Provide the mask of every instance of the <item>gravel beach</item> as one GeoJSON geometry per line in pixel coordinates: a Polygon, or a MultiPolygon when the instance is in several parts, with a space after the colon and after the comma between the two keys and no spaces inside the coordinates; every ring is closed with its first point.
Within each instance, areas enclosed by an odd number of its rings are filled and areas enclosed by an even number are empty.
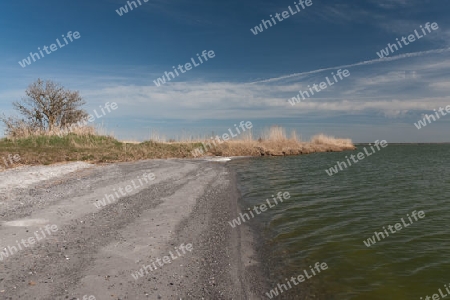
{"type": "Polygon", "coordinates": [[[224,163],[204,160],[170,160],[152,160],[108,165],[56,166],[70,171],[54,172],[52,176],[46,176],[46,169],[56,167],[26,167],[0,172],[0,181],[9,185],[0,186],[0,249],[2,257],[0,264],[0,299],[84,299],[147,299],[263,299],[263,293],[267,290],[255,250],[255,241],[249,228],[243,225],[232,229],[228,222],[239,214],[238,201],[239,197],[234,176],[224,163]],[[148,269],[137,279],[131,275],[160,259],[156,269],[148,269]],[[39,168],[40,180],[28,180],[26,185],[21,179],[37,170],[31,168],[39,168]],[[116,196],[104,206],[94,205],[105,199],[105,194],[116,196]],[[154,173],[154,180],[146,182],[142,179],[144,174],[154,173]],[[181,252],[181,244],[192,245],[191,251],[181,252]],[[57,226],[57,230],[45,235],[51,225],[57,226]],[[136,184],[139,179],[144,184],[136,184]]]}

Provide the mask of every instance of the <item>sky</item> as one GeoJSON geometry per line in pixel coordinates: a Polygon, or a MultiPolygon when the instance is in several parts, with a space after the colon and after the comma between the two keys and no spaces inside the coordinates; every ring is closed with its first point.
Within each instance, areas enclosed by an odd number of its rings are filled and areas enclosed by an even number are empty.
{"type": "MultiPolygon", "coordinates": [[[[15,115],[11,102],[24,98],[26,88],[38,78],[55,81],[72,90],[78,90],[86,102],[84,109],[90,113],[109,102],[116,102],[119,107],[94,121],[103,131],[123,140],[144,140],[156,135],[174,139],[224,133],[240,121],[252,121],[255,136],[272,125],[282,125],[288,132],[294,130],[305,140],[318,133],[351,139],[356,143],[383,140],[390,142],[449,142],[450,115],[443,116],[418,130],[414,124],[435,110],[450,104],[450,0],[313,0],[302,5],[295,0],[268,1],[264,0],[227,1],[201,0],[134,0],[137,7],[122,0],[71,1],[61,0],[18,0],[4,2],[0,11],[0,113],[15,115]],[[326,81],[327,76],[332,83],[291,106],[289,100],[316,84],[326,81]],[[153,82],[176,67],[191,63],[191,68],[158,86],[153,82]],[[22,67],[29,55],[58,42],[63,45],[22,67]],[[403,37],[406,42],[389,50],[387,58],[380,58],[380,51],[403,37]],[[201,64],[196,56],[204,51],[214,54],[201,64]],[[255,35],[255,27],[274,17],[271,28],[268,23],[255,35]],[[348,70],[349,76],[332,80],[339,70],[348,70]],[[422,30],[426,23],[438,25],[424,34],[422,30]],[[78,39],[67,40],[68,32],[79,33],[78,39]],[[412,33],[415,41],[407,41],[412,33]],[[64,43],[62,34],[69,43],[64,43]]],[[[4,129],[0,124],[0,137],[4,129]]]]}

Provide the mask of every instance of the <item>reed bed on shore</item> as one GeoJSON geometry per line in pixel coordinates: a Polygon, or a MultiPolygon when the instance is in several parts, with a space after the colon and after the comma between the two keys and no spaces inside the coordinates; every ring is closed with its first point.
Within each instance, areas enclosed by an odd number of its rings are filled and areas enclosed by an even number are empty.
{"type": "Polygon", "coordinates": [[[229,156],[276,156],[297,155],[318,152],[335,152],[355,149],[355,147],[350,139],[341,139],[321,134],[312,137],[311,141],[303,141],[297,135],[295,131],[291,132],[290,138],[288,138],[285,129],[279,126],[272,126],[262,132],[261,138],[253,139],[251,131],[247,132],[246,136],[238,140],[233,140],[221,143],[215,143],[213,147],[205,147],[210,140],[199,141],[203,144],[204,155],[229,156]]]}
{"type": "Polygon", "coordinates": [[[351,150],[355,148],[350,139],[339,139],[321,134],[313,137],[310,142],[303,142],[294,131],[288,139],[284,128],[277,126],[273,126],[262,133],[258,139],[254,138],[251,131],[242,134],[239,139],[226,141],[211,147],[205,147],[206,143],[212,140],[207,138],[187,141],[173,141],[167,142],[163,141],[127,142],[121,142],[111,136],[95,134],[96,130],[92,128],[81,128],[77,131],[71,132],[55,132],[41,135],[24,133],[22,137],[13,137],[0,140],[0,158],[10,155],[19,154],[21,159],[17,164],[48,164],[69,161],[88,161],[96,163],[130,161],[159,158],[188,158],[210,156],[275,156],[309,154],[307,153],[351,150]],[[194,155],[198,149],[203,149],[202,155],[194,155]]]}

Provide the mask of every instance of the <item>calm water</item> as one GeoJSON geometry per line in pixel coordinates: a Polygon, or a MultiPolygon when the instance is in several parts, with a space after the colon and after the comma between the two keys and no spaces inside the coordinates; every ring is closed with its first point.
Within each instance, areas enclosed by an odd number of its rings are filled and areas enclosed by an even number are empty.
{"type": "MultiPolygon", "coordinates": [[[[288,191],[292,198],[256,216],[250,223],[254,226],[262,226],[264,244],[268,250],[268,257],[263,261],[270,270],[270,279],[274,286],[278,283],[285,283],[285,278],[296,277],[316,262],[326,262],[329,268],[318,275],[296,286],[275,299],[388,299],[405,300],[416,299],[437,293],[440,287],[444,293],[444,284],[450,284],[450,145],[391,145],[331,177],[324,171],[351,153],[322,153],[295,157],[246,159],[230,161],[229,165],[237,172],[243,199],[241,204],[244,209],[262,203],[274,193],[288,191]],[[382,231],[382,226],[395,225],[402,217],[408,223],[406,215],[414,210],[424,210],[426,217],[368,247],[362,242],[378,231],[382,231]]],[[[362,151],[362,145],[355,153],[362,151]]]]}

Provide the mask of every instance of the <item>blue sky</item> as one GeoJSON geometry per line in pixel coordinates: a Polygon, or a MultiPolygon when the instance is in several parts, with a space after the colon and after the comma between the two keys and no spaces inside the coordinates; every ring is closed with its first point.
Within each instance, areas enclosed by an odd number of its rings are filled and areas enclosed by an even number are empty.
{"type": "Polygon", "coordinates": [[[257,132],[274,124],[295,130],[305,139],[318,132],[351,139],[356,142],[372,142],[380,138],[392,142],[449,142],[450,115],[430,124],[419,130],[413,125],[427,113],[450,104],[450,1],[446,0],[312,0],[312,5],[256,35],[249,30],[276,13],[281,13],[294,5],[294,1],[227,1],[151,0],[120,16],[115,11],[128,3],[122,0],[70,1],[63,0],[38,2],[17,0],[2,4],[0,27],[2,46],[0,50],[0,111],[8,115],[13,114],[11,103],[23,97],[26,87],[38,78],[55,80],[70,89],[79,90],[87,103],[85,109],[89,112],[108,101],[118,103],[119,108],[96,122],[120,139],[146,139],[152,131],[169,138],[225,132],[237,122],[251,120],[257,132]],[[349,69],[351,76],[293,106],[287,101],[309,85],[318,84],[340,68],[349,69]],[[398,38],[411,34],[427,23],[438,23],[438,29],[390,54],[391,59],[380,60],[377,53],[398,38]],[[215,57],[159,87],[152,82],[179,64],[184,65],[204,50],[214,50],[215,57]],[[49,46],[70,31],[79,31],[81,38],[23,68],[18,63],[45,45],[49,46]]]}

